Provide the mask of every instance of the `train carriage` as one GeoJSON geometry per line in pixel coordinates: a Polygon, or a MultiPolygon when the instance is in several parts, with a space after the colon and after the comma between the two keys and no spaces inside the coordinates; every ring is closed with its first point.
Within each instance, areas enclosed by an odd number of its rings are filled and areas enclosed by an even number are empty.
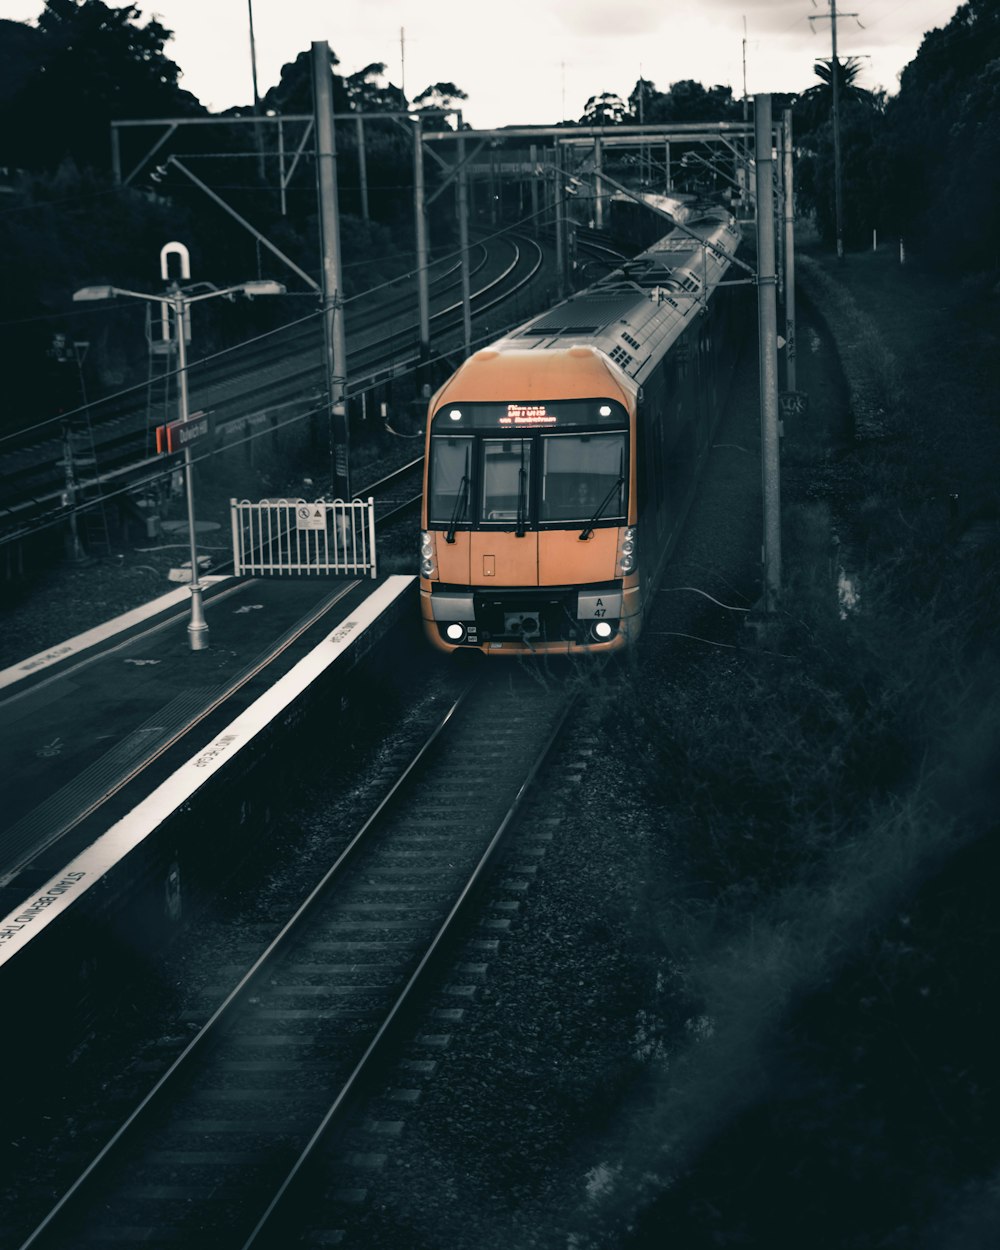
{"type": "Polygon", "coordinates": [[[728,386],[742,322],[732,288],[719,289],[740,239],[737,228],[720,209],[693,219],[602,281],[536,317],[467,359],[431,400],[427,425],[420,570],[421,611],[429,640],[442,650],[478,649],[492,656],[615,651],[638,638],[645,608],[686,515],[728,386]]]}

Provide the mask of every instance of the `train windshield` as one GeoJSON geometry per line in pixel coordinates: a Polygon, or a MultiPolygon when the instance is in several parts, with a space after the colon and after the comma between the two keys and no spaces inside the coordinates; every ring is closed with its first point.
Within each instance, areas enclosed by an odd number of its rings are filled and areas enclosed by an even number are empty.
{"type": "Polygon", "coordinates": [[[543,468],[540,516],[541,522],[587,522],[604,500],[600,518],[607,521],[625,518],[625,483],[627,476],[625,432],[610,433],[550,435],[541,438],[543,468]]]}
{"type": "Polygon", "coordinates": [[[629,467],[628,417],[620,403],[597,401],[560,401],[556,418],[549,404],[473,404],[442,409],[433,419],[429,452],[427,503],[429,525],[445,528],[451,536],[456,529],[480,526],[512,529],[520,535],[528,528],[585,525],[615,526],[627,518],[629,467]],[[528,428],[505,428],[506,421],[524,423],[528,428]]]}
{"type": "Polygon", "coordinates": [[[515,521],[523,524],[528,514],[530,506],[529,486],[531,478],[531,442],[527,439],[484,439],[483,444],[483,462],[481,514],[484,521],[515,521]]]}
{"type": "Polygon", "coordinates": [[[434,437],[431,446],[430,486],[429,493],[429,513],[431,522],[450,524],[468,519],[468,506],[472,471],[473,437],[434,437]]]}

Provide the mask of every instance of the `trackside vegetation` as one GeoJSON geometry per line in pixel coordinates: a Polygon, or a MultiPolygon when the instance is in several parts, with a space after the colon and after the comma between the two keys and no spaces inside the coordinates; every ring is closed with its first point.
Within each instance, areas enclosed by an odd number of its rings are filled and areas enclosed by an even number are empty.
{"type": "Polygon", "coordinates": [[[633,934],[659,1005],[643,1022],[651,1039],[641,1077],[596,1169],[599,1195],[586,1204],[578,1245],[979,1247],[995,1224],[998,1096],[987,972],[999,952],[990,899],[995,874],[1000,748],[1000,655],[998,649],[997,497],[979,464],[997,464],[997,433],[989,405],[994,370],[976,340],[944,343],[922,320],[932,306],[945,321],[995,335],[1000,318],[994,299],[904,273],[883,255],[838,271],[831,263],[807,265],[805,288],[824,309],[843,354],[856,425],[846,453],[817,461],[810,488],[785,513],[787,583],[774,629],[735,650],[693,652],[675,677],[644,674],[617,713],[624,766],[658,816],[633,934]],[[897,343],[881,331],[882,299],[893,311],[897,343]],[[845,561],[851,563],[851,598],[836,589],[845,561]],[[926,378],[945,370],[945,404],[926,378]]]}

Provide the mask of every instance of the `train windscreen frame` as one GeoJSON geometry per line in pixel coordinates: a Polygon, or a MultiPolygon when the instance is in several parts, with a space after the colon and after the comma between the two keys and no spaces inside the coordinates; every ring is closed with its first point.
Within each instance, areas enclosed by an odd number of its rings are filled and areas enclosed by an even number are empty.
{"type": "Polygon", "coordinates": [[[627,517],[629,466],[628,417],[623,405],[612,400],[560,401],[556,404],[484,403],[443,406],[432,419],[428,481],[428,524],[433,528],[522,528],[541,529],[564,528],[587,523],[599,508],[598,527],[620,525],[627,517]]]}

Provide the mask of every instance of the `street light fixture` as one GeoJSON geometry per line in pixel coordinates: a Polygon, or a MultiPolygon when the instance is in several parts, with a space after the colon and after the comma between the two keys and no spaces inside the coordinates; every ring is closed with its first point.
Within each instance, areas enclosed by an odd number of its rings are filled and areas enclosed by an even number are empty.
{"type": "MultiPolygon", "coordinates": [[[[172,305],[174,316],[174,337],[177,351],[178,373],[178,409],[180,422],[187,422],[190,418],[187,379],[186,345],[184,332],[187,308],[193,303],[216,297],[233,298],[237,293],[249,297],[285,294],[286,287],[274,280],[252,280],[237,285],[186,295],[175,282],[165,293],[152,294],[111,286],[89,286],[77,290],[72,297],[75,302],[105,300],[117,297],[134,298],[154,303],[172,305]]],[[[186,496],[191,568],[190,588],[192,600],[190,621],[187,628],[191,651],[206,649],[208,645],[208,626],[205,618],[202,589],[199,578],[193,492],[193,468],[190,445],[184,446],[186,496]]]]}

